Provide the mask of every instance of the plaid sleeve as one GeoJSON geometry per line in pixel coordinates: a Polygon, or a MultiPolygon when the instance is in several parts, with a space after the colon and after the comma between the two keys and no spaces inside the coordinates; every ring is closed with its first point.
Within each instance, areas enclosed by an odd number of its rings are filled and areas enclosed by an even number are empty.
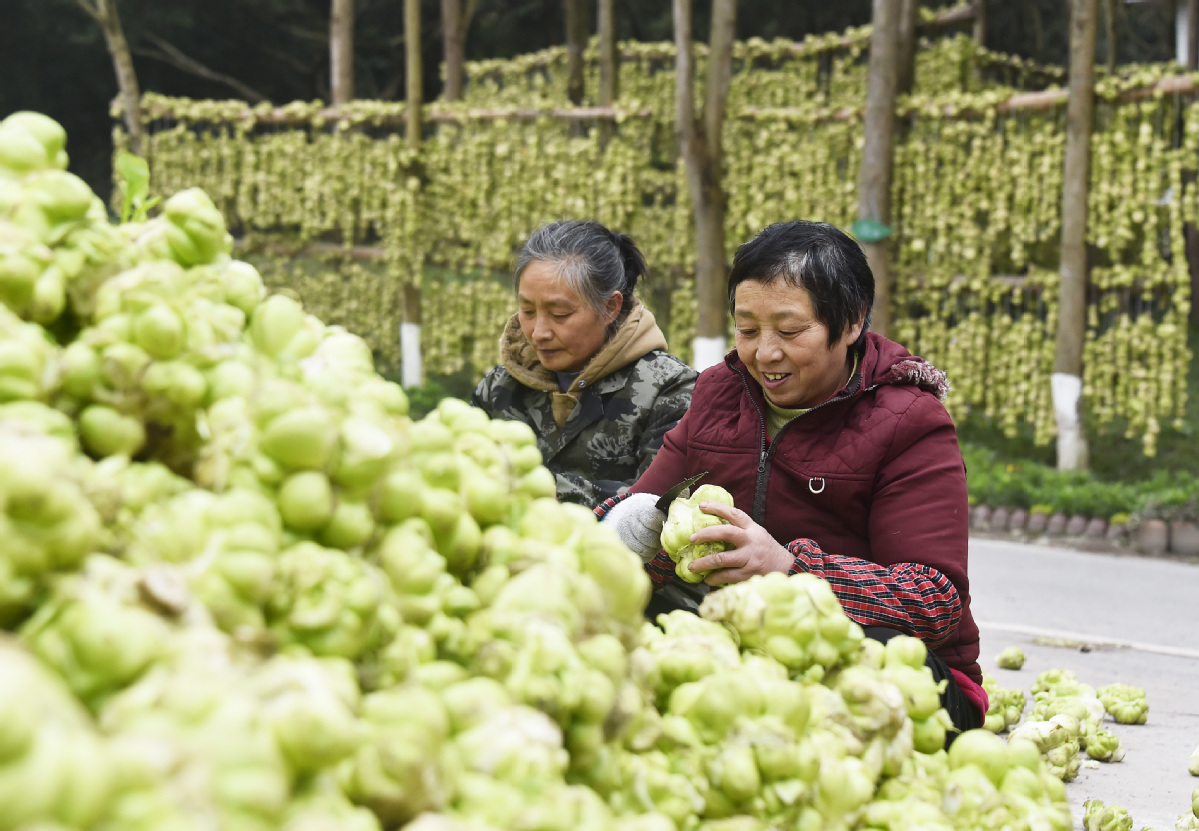
{"type": "Polygon", "coordinates": [[[625,492],[606,499],[592,510],[601,522],[608,512],[618,504],[632,494],[625,492]]]}
{"type": "Polygon", "coordinates": [[[811,539],[796,539],[786,546],[796,560],[788,574],[804,571],[821,577],[828,581],[849,617],[862,626],[886,626],[919,638],[932,648],[945,643],[955,631],[961,616],[961,601],[956,588],[944,574],[929,566],[917,563],[899,563],[888,567],[857,558],[825,553],[811,539]]]}
{"type": "Polygon", "coordinates": [[[651,581],[653,590],[657,591],[676,578],[675,563],[663,549],[655,558],[645,563],[645,570],[651,581]]]}

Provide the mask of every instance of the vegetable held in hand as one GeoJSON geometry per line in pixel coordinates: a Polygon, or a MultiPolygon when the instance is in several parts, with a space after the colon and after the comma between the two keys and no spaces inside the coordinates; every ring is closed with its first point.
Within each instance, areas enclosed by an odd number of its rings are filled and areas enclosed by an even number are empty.
{"type": "Polygon", "coordinates": [[[722,542],[691,544],[690,535],[703,528],[719,524],[728,524],[724,519],[701,511],[698,505],[704,501],[717,501],[733,507],[732,495],[718,485],[706,484],[699,487],[693,495],[687,498],[680,497],[671,503],[661,536],[662,547],[676,563],[676,573],[679,578],[690,583],[700,583],[708,572],[696,573],[689,569],[690,563],[702,557],[726,550],[729,546],[722,542]]]}

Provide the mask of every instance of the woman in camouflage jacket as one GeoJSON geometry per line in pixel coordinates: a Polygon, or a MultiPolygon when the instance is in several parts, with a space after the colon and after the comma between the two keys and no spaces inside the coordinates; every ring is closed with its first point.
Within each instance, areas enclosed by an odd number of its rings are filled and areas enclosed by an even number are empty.
{"type": "Polygon", "coordinates": [[[514,276],[519,309],[508,322],[501,338],[501,363],[480,382],[471,400],[494,418],[522,421],[534,428],[546,467],[556,476],[558,499],[592,507],[623,491],[646,470],[662,444],[664,434],[678,422],[688,408],[697,372],[666,351],[667,343],[651,312],[634,296],[637,280],[647,272],[644,258],[628,235],[614,234],[597,222],[563,221],[546,225],[531,236],[518,257],[514,276]]]}

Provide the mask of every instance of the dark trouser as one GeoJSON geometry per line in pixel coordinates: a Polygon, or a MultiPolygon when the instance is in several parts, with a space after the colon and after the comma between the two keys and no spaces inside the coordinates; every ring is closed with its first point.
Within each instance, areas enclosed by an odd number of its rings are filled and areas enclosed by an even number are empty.
{"type": "MultiPolygon", "coordinates": [[[[943,680],[947,681],[946,687],[941,696],[942,705],[947,712],[956,728],[961,731],[982,727],[982,718],[974,704],[964,695],[946,663],[929,649],[925,663],[938,683],[943,680]]],[[[892,638],[904,634],[896,630],[885,627],[863,627],[865,636],[874,640],[885,643],[892,638]]],[[[950,745],[957,734],[951,731],[947,736],[946,747],[950,745]]]]}
{"type": "Polygon", "coordinates": [[[704,583],[687,584],[681,581],[672,581],[652,594],[644,616],[648,621],[656,623],[658,615],[681,609],[695,614],[710,588],[704,583]]]}

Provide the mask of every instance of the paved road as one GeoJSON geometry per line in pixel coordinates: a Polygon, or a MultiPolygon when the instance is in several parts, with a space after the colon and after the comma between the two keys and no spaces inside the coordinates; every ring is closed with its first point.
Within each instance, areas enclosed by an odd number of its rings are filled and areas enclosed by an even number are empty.
{"type": "Polygon", "coordinates": [[[1173,829],[1177,816],[1190,807],[1192,791],[1199,783],[1187,770],[1188,756],[1199,744],[1199,566],[1141,556],[1101,554],[978,538],[970,540],[972,609],[981,631],[981,665],[1004,687],[1021,687],[1027,692],[1040,671],[1057,668],[1073,669],[1080,680],[1096,687],[1118,681],[1144,687],[1151,709],[1146,725],[1116,725],[1109,718],[1104,726],[1117,734],[1128,751],[1124,762],[1084,769],[1067,790],[1080,829],[1084,801],[1092,798],[1123,805],[1132,815],[1136,828],[1173,829]],[[997,669],[995,656],[1007,645],[1020,645],[1028,659],[1023,669],[1015,672],[997,669]]]}

